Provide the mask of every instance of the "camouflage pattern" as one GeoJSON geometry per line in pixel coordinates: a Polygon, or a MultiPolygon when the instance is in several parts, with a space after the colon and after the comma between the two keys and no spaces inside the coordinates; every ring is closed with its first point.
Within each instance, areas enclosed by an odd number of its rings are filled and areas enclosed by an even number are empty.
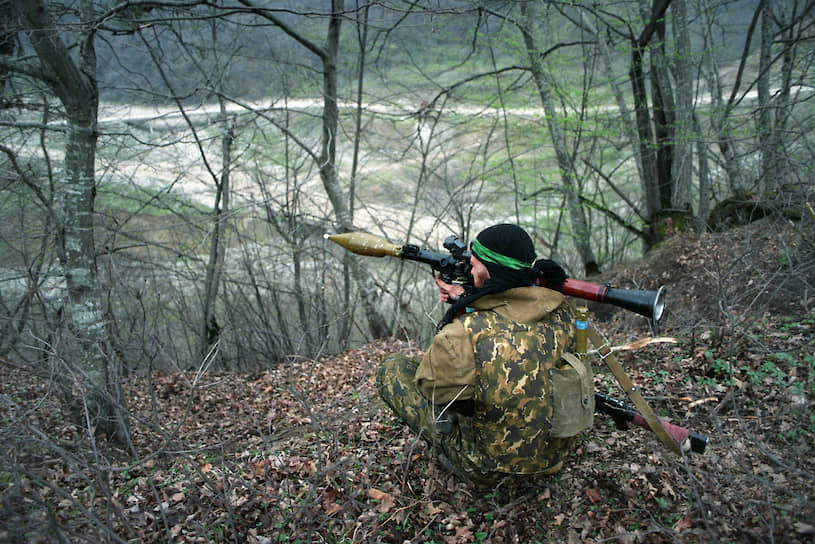
{"type": "Polygon", "coordinates": [[[377,370],[376,381],[379,394],[384,401],[413,431],[434,443],[441,439],[435,423],[434,406],[421,393],[415,384],[414,377],[419,364],[416,360],[401,354],[392,354],[384,359],[377,370]]]}
{"type": "Polygon", "coordinates": [[[475,407],[472,425],[474,450],[469,454],[473,462],[494,471],[530,474],[545,471],[561,462],[563,457],[571,448],[573,438],[554,438],[549,435],[553,413],[552,390],[552,372],[574,335],[573,315],[567,304],[562,304],[543,320],[532,324],[515,322],[489,310],[470,313],[463,318],[465,327],[470,333],[475,350],[476,376],[474,399],[475,407]]]}
{"type": "Polygon", "coordinates": [[[438,455],[441,462],[447,469],[461,477],[469,480],[481,487],[491,487],[512,476],[505,473],[491,471],[473,462],[471,456],[474,446],[465,436],[472,436],[470,428],[472,418],[463,417],[448,411],[443,412],[444,405],[434,405],[424,397],[415,383],[414,374],[420,362],[401,354],[394,354],[385,358],[378,368],[376,377],[377,387],[381,397],[394,413],[416,433],[425,440],[438,455]]]}
{"type": "Polygon", "coordinates": [[[381,364],[377,374],[377,385],[381,396],[391,409],[438,452],[442,461],[448,468],[482,486],[491,486],[507,478],[530,474],[549,474],[558,471],[564,457],[571,449],[575,438],[550,438],[552,415],[552,372],[574,335],[573,314],[568,304],[563,303],[545,313],[541,320],[531,323],[519,322],[505,317],[505,308],[498,311],[483,309],[459,317],[458,327],[463,323],[465,336],[459,340],[474,350],[476,376],[471,388],[474,405],[474,417],[466,417],[444,410],[445,405],[432,405],[414,382],[419,362],[401,355],[388,356],[381,364]]]}

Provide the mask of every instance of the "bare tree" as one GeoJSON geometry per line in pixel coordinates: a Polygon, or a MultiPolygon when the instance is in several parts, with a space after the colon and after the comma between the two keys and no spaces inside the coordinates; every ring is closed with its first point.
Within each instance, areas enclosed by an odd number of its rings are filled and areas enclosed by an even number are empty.
{"type": "Polygon", "coordinates": [[[686,0],[673,0],[671,6],[673,26],[676,45],[672,56],[671,71],[676,82],[674,128],[673,126],[674,152],[671,177],[673,181],[671,208],[678,210],[692,210],[693,143],[696,138],[693,121],[694,111],[694,84],[693,61],[691,45],[688,10],[686,0]]]}
{"type": "Polygon", "coordinates": [[[793,106],[793,78],[799,61],[797,52],[804,38],[805,30],[812,23],[807,16],[815,9],[812,4],[795,1],[784,3],[764,2],[761,14],[759,75],[757,80],[758,102],[757,134],[761,158],[760,188],[763,192],[777,195],[789,174],[786,136],[793,106]],[[781,62],[777,68],[779,57],[781,62]]]}
{"type": "Polygon", "coordinates": [[[637,216],[647,225],[646,229],[627,228],[641,237],[646,249],[664,237],[673,227],[682,228],[692,214],[693,98],[690,43],[685,2],[658,0],[652,3],[640,0],[635,12],[615,11],[585,6],[594,16],[581,15],[579,24],[593,34],[620,112],[620,118],[632,150],[642,193],[639,198],[627,198],[637,216]],[[635,118],[631,119],[616,75],[613,70],[614,62],[606,42],[611,36],[624,38],[630,43],[629,80],[635,118]],[[668,50],[665,19],[669,7],[673,8],[674,32],[677,37],[674,51],[668,50]],[[630,20],[643,22],[642,28],[635,28],[630,20]],[[635,204],[639,199],[641,206],[635,204]]]}
{"type": "Polygon", "coordinates": [[[87,389],[83,419],[88,418],[90,425],[123,442],[127,435],[127,413],[123,407],[119,378],[119,368],[107,342],[106,320],[97,281],[96,252],[94,241],[95,160],[97,135],[98,91],[96,78],[95,33],[93,2],[84,0],[78,4],[79,28],[76,56],[72,54],[61,33],[53,31],[60,27],[52,12],[54,8],[41,1],[13,0],[12,8],[36,55],[34,63],[23,60],[16,64],[7,64],[8,68],[45,83],[62,104],[67,122],[67,135],[63,170],[57,181],[60,204],[55,209],[56,229],[66,288],[64,308],[67,328],[62,340],[71,348],[58,354],[68,362],[78,364],[81,386],[87,389]]]}
{"type": "Polygon", "coordinates": [[[560,172],[562,186],[576,247],[586,274],[591,275],[598,273],[600,269],[592,248],[592,241],[585,212],[581,204],[574,158],[569,151],[561,125],[560,115],[555,105],[550,77],[544,70],[543,64],[544,52],[540,44],[535,30],[540,19],[533,3],[522,3],[520,8],[523,19],[518,26],[522,34],[529,58],[530,69],[546,114],[546,121],[555,151],[560,172]]]}
{"type": "MultiPolygon", "coordinates": [[[[242,4],[250,8],[256,14],[270,21],[293,39],[315,57],[321,65],[323,110],[322,115],[322,139],[319,151],[311,152],[318,167],[322,183],[333,209],[337,227],[342,232],[354,230],[349,199],[341,185],[337,170],[337,143],[339,138],[338,81],[338,61],[341,25],[345,16],[343,0],[332,0],[330,11],[327,15],[328,21],[325,45],[320,45],[307,37],[307,35],[288,24],[273,11],[257,7],[247,0],[241,0],[242,4]]],[[[377,310],[375,300],[378,288],[373,284],[364,264],[358,259],[354,258],[350,260],[351,272],[357,283],[358,290],[372,337],[388,336],[389,332],[384,327],[385,321],[377,310]]]]}
{"type": "MultiPolygon", "coordinates": [[[[705,30],[702,34],[705,40],[703,47],[702,73],[710,95],[710,132],[723,158],[730,193],[741,193],[746,189],[745,172],[739,141],[734,137],[735,127],[735,120],[729,117],[735,105],[735,100],[738,95],[738,80],[729,99],[725,97],[725,85],[718,62],[712,52],[715,46],[716,8],[705,9],[700,10],[705,21],[705,30]]],[[[752,32],[748,31],[748,43],[752,32]]]]}

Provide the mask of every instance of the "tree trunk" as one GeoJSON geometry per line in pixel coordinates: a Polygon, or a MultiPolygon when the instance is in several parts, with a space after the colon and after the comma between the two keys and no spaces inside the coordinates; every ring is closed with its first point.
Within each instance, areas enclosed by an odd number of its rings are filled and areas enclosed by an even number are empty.
{"type": "MultiPolygon", "coordinates": [[[[724,166],[732,194],[743,194],[749,186],[744,173],[748,171],[743,165],[741,157],[743,154],[736,142],[730,122],[730,115],[737,102],[742,74],[750,54],[750,46],[755,25],[762,8],[762,3],[767,0],[761,0],[754,13],[753,19],[748,27],[744,50],[730,96],[726,101],[723,97],[721,79],[717,65],[713,56],[714,44],[706,43],[703,49],[706,53],[703,60],[704,70],[711,98],[711,127],[713,136],[724,159],[724,166]]],[[[707,30],[704,36],[715,36],[715,29],[718,23],[715,10],[702,10],[707,30]]]]}
{"type": "Polygon", "coordinates": [[[540,50],[533,32],[536,23],[534,12],[530,13],[530,5],[522,2],[521,9],[524,24],[520,26],[529,58],[531,71],[543,105],[548,129],[555,149],[567,208],[569,214],[576,247],[587,276],[599,273],[600,269],[591,247],[591,236],[585,214],[580,202],[579,190],[577,186],[575,165],[567,147],[566,139],[561,128],[560,116],[554,103],[551,86],[544,71],[540,50]]]}
{"type": "MultiPolygon", "coordinates": [[[[340,33],[344,4],[343,0],[332,0],[332,12],[323,60],[323,91],[324,105],[323,118],[322,149],[319,158],[319,170],[322,182],[334,210],[338,227],[341,232],[354,230],[349,204],[343,190],[340,186],[336,170],[336,146],[338,134],[338,108],[337,63],[340,33]]],[[[372,281],[358,257],[350,258],[351,272],[357,284],[361,300],[371,334],[375,338],[388,336],[390,332],[385,325],[386,321],[380,314],[376,307],[376,296],[380,291],[372,281]]]]}
{"type": "MultiPolygon", "coordinates": [[[[82,423],[89,420],[91,428],[123,443],[127,436],[127,415],[122,398],[118,368],[107,345],[107,331],[101,296],[98,289],[94,239],[95,153],[97,132],[98,91],[95,78],[96,62],[91,28],[84,28],[77,64],[57,32],[53,32],[56,27],[42,0],[13,0],[13,5],[37,55],[45,81],[59,98],[65,108],[68,126],[63,175],[59,185],[61,208],[57,214],[60,255],[67,287],[65,312],[68,328],[65,340],[70,348],[62,357],[70,364],[75,362],[81,370],[82,382],[79,388],[84,389],[86,414],[78,414],[82,423]]],[[[80,3],[80,17],[82,21],[91,21],[92,5],[86,0],[80,3]]]]}
{"type": "Polygon", "coordinates": [[[229,211],[231,156],[232,144],[235,138],[233,122],[228,118],[223,98],[219,98],[221,113],[220,120],[222,132],[221,139],[221,174],[217,184],[213,210],[212,234],[210,241],[210,248],[205,278],[201,330],[199,342],[199,356],[205,357],[219,340],[220,334],[220,327],[218,323],[215,308],[224,264],[226,219],[229,215],[229,211]]]}
{"type": "MultiPolygon", "coordinates": [[[[623,90],[617,82],[617,76],[614,72],[612,56],[607,43],[605,35],[600,31],[600,27],[594,24],[585,13],[581,10],[582,22],[595,37],[598,50],[606,78],[606,82],[610,87],[619,111],[620,118],[622,122],[624,132],[631,146],[637,171],[641,182],[642,195],[648,195],[649,189],[642,154],[636,122],[631,116],[624,98],[623,90]]],[[[646,208],[643,215],[650,217],[655,210],[651,209],[652,201],[647,196],[644,200],[646,208]]]]}
{"type": "Polygon", "coordinates": [[[654,137],[647,98],[646,83],[642,64],[643,60],[643,48],[635,42],[632,49],[631,71],[630,75],[637,125],[637,132],[639,136],[636,143],[639,147],[642,161],[642,171],[644,176],[643,185],[645,192],[643,196],[646,203],[648,214],[650,236],[646,243],[648,248],[658,241],[654,220],[661,209],[660,195],[657,171],[657,154],[654,144],[654,137]]]}
{"type": "Polygon", "coordinates": [[[655,138],[657,186],[659,194],[660,210],[669,209],[672,205],[672,192],[673,182],[672,177],[673,151],[674,147],[673,136],[674,113],[673,96],[665,64],[664,41],[664,24],[660,24],[660,44],[650,49],[652,117],[655,138]]]}
{"type": "MultiPolygon", "coordinates": [[[[13,20],[14,16],[14,9],[10,2],[0,2],[0,56],[11,58],[16,49],[16,37],[13,20]]],[[[8,78],[8,70],[4,67],[0,66],[0,109],[5,109],[6,106],[5,95],[6,86],[8,78]]]]}
{"type": "MultiPolygon", "coordinates": [[[[676,108],[665,53],[665,30],[664,15],[672,0],[655,0],[652,4],[645,0],[640,0],[640,9],[645,25],[639,36],[632,37],[631,79],[643,165],[649,214],[649,246],[662,239],[675,229],[686,230],[691,218],[691,211],[688,207],[674,208],[674,192],[676,188],[674,177],[676,118],[676,108]],[[651,99],[653,112],[649,113],[645,71],[643,66],[646,51],[650,60],[651,99]],[[656,33],[658,42],[647,47],[656,33]]],[[[686,161],[681,168],[690,168],[686,161]]],[[[689,189],[683,199],[689,199],[689,189]]]]}
{"type": "MultiPolygon", "coordinates": [[[[709,151],[707,144],[702,138],[698,138],[696,142],[697,147],[698,167],[699,189],[699,204],[697,211],[695,222],[697,232],[704,232],[706,229],[707,219],[711,211],[711,203],[714,201],[708,156],[709,151]]],[[[699,126],[698,119],[694,116],[695,129],[698,134],[702,134],[699,126]]]]}
{"type": "Polygon", "coordinates": [[[797,2],[790,6],[769,2],[765,2],[762,12],[760,57],[758,83],[759,110],[758,123],[759,146],[761,161],[760,187],[765,194],[777,194],[787,176],[787,161],[783,160],[784,139],[789,111],[789,103],[791,91],[791,75],[793,71],[796,45],[799,41],[795,35],[796,17],[794,12],[787,14],[785,10],[797,8],[797,2]],[[783,38],[779,41],[782,45],[782,63],[779,73],[780,77],[772,78],[772,53],[775,31],[778,27],[773,20],[786,24],[783,38]],[[774,93],[770,86],[772,80],[778,81],[778,88],[774,93]],[[773,8],[778,12],[773,16],[773,8]]]}
{"type": "Polygon", "coordinates": [[[772,47],[772,24],[770,3],[766,2],[761,13],[759,71],[757,82],[758,100],[758,118],[757,127],[760,155],[760,172],[759,179],[769,187],[774,187],[777,183],[776,173],[773,169],[772,132],[770,86],[770,58],[772,47]]]}
{"type": "MultiPolygon", "coordinates": [[[[773,138],[774,140],[772,162],[777,173],[778,186],[771,188],[775,191],[780,190],[786,181],[790,171],[789,162],[785,160],[786,137],[788,133],[788,123],[791,112],[791,91],[793,72],[796,62],[796,51],[803,38],[801,34],[795,35],[796,25],[799,33],[807,32],[809,26],[804,19],[798,19],[794,12],[789,14],[786,39],[782,39],[784,46],[781,71],[780,86],[777,96],[774,100],[773,138]]],[[[792,5],[797,9],[797,2],[792,5]]],[[[778,9],[785,9],[781,5],[778,9]]],[[[812,9],[811,4],[808,9],[812,9]]],[[[788,5],[787,9],[792,9],[788,5]]]]}
{"type": "MultiPolygon", "coordinates": [[[[362,21],[359,20],[359,12],[356,26],[359,49],[357,80],[357,87],[352,165],[351,170],[349,192],[349,214],[351,222],[353,222],[356,202],[356,182],[359,163],[360,147],[362,140],[363,97],[368,39],[368,21],[370,5],[365,5],[362,9],[362,21]]],[[[350,262],[353,258],[353,254],[347,253],[343,257],[343,303],[346,308],[352,308],[351,293],[352,283],[350,262]]],[[[353,323],[349,318],[340,321],[340,329],[338,335],[339,344],[344,347],[348,345],[351,335],[353,323]]]]}
{"type": "Polygon", "coordinates": [[[693,169],[693,144],[694,136],[693,113],[693,87],[694,77],[692,63],[692,53],[686,0],[672,0],[671,9],[674,13],[674,34],[677,38],[674,67],[674,79],[676,83],[676,105],[675,122],[673,130],[674,148],[674,159],[672,165],[672,173],[673,184],[671,205],[675,210],[692,210],[691,190],[693,169]]]}

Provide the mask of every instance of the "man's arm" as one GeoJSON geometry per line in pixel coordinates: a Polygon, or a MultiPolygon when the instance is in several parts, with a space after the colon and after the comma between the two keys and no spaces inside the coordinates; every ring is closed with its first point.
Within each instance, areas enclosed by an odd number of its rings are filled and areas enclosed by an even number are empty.
{"type": "Polygon", "coordinates": [[[457,285],[449,284],[443,281],[438,277],[435,278],[436,283],[439,288],[440,298],[441,301],[447,303],[451,303],[457,299],[460,296],[464,294],[465,290],[462,285],[457,285]]]}
{"type": "Polygon", "coordinates": [[[434,338],[418,368],[415,377],[416,384],[424,396],[435,404],[445,404],[454,400],[460,400],[472,398],[472,387],[475,382],[475,363],[473,350],[462,322],[454,321],[443,328],[434,338]]]}

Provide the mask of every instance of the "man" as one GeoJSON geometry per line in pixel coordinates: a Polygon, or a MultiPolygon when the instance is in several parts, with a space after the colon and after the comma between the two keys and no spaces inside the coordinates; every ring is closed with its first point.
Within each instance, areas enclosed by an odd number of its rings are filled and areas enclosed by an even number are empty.
{"type": "MultiPolygon", "coordinates": [[[[492,486],[509,477],[537,474],[551,474],[559,470],[573,443],[574,436],[552,436],[553,422],[559,415],[553,413],[553,378],[562,364],[561,355],[571,347],[574,335],[573,312],[560,292],[535,286],[536,270],[534,246],[528,234],[517,225],[499,224],[483,230],[471,244],[471,260],[474,289],[466,294],[461,286],[448,285],[437,279],[441,300],[453,302],[421,363],[399,354],[385,358],[377,373],[377,385],[383,400],[416,432],[420,433],[439,454],[439,458],[447,468],[481,486],[492,486]]],[[[567,276],[554,264],[560,283],[567,276]]]]}

